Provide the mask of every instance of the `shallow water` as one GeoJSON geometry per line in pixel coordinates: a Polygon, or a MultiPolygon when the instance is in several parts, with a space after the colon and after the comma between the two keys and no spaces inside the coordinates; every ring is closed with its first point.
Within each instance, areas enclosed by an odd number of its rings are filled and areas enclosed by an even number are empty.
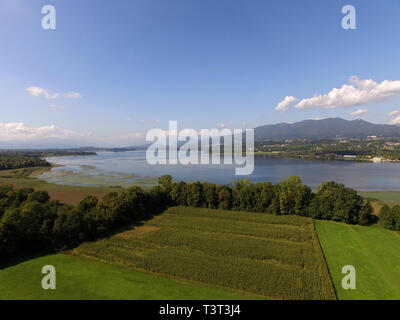
{"type": "Polygon", "coordinates": [[[315,161],[278,158],[256,157],[254,172],[249,176],[236,176],[234,165],[151,165],[147,163],[144,151],[133,151],[131,152],[104,152],[91,156],[53,157],[46,160],[61,166],[39,175],[39,179],[58,184],[86,186],[120,186],[125,187],[131,185],[151,186],[156,184],[156,178],[164,174],[171,174],[175,180],[194,181],[207,181],[220,184],[226,184],[238,179],[248,179],[254,182],[265,181],[276,183],[292,175],[300,176],[304,183],[314,188],[324,181],[332,180],[343,183],[347,186],[360,190],[400,190],[400,163],[392,163],[384,162],[380,163],[344,161],[315,161]]]}

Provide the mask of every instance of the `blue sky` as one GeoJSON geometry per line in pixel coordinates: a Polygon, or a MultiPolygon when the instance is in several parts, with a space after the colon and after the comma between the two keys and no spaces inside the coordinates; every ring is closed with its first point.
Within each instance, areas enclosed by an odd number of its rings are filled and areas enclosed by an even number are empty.
{"type": "Polygon", "coordinates": [[[399,60],[400,4],[398,0],[369,1],[305,0],[258,1],[254,0],[141,0],[84,0],[0,0],[0,136],[0,147],[25,146],[45,146],[63,141],[60,145],[132,145],[140,142],[144,132],[153,127],[167,128],[169,120],[177,120],[180,128],[211,128],[223,125],[241,128],[244,121],[250,127],[266,124],[336,116],[351,119],[359,117],[375,123],[397,123],[397,112],[390,117],[386,114],[400,109],[400,65],[399,60]],[[348,3],[356,8],[357,30],[343,30],[341,8],[348,3]],[[42,6],[50,4],[56,8],[57,30],[42,30],[42,6]],[[295,106],[304,99],[326,94],[345,85],[354,86],[356,92],[342,90],[336,98],[328,97],[302,103],[305,108],[295,106]],[[274,110],[285,97],[296,97],[295,101],[285,113],[274,110]],[[354,74],[360,79],[352,82],[348,81],[354,74]],[[349,114],[359,110],[358,116],[349,114]],[[364,82],[371,78],[375,83],[364,82]]]}

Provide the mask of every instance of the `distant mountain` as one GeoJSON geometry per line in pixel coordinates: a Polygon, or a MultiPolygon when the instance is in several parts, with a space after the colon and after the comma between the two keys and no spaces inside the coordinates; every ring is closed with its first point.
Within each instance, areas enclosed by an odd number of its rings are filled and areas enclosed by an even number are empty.
{"type": "Polygon", "coordinates": [[[375,124],[359,119],[350,121],[339,118],[326,118],[328,119],[316,120],[306,120],[291,124],[287,123],[283,123],[271,125],[266,125],[255,128],[255,141],[266,140],[295,139],[327,139],[340,137],[353,138],[366,138],[369,136],[386,137],[384,138],[393,137],[400,138],[400,126],[383,124],[375,124]]]}

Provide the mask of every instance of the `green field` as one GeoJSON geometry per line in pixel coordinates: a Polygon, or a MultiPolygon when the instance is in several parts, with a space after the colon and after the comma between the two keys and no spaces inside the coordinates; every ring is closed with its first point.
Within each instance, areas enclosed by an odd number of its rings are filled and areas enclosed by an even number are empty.
{"type": "Polygon", "coordinates": [[[328,221],[315,221],[317,230],[333,280],[337,294],[340,299],[400,299],[400,235],[377,226],[365,227],[344,224],[328,221]],[[344,290],[341,285],[342,278],[346,275],[341,274],[342,267],[346,265],[351,265],[355,267],[356,271],[357,288],[354,290],[344,290]]]}
{"type": "Polygon", "coordinates": [[[9,299],[21,299],[25,300],[38,299],[98,299],[102,300],[127,299],[171,299],[175,300],[190,299],[225,299],[229,300],[254,299],[258,297],[235,292],[234,291],[201,284],[179,281],[146,273],[134,271],[121,267],[106,264],[96,261],[60,254],[55,254],[34,259],[11,266],[0,270],[0,300],[9,299]],[[44,290],[41,286],[42,277],[41,270],[44,265],[53,265],[56,269],[56,290],[44,290]]]}
{"type": "Polygon", "coordinates": [[[136,269],[180,279],[184,279],[223,287],[277,299],[335,299],[334,291],[316,234],[312,220],[297,216],[276,216],[272,215],[181,207],[173,207],[143,225],[118,234],[108,239],[83,244],[74,250],[74,254],[117,264],[136,269]]]}

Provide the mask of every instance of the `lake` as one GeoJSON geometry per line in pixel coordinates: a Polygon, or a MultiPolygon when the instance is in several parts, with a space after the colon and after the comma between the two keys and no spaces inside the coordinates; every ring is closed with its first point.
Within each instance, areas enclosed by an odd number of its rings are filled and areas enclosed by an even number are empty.
{"type": "Polygon", "coordinates": [[[88,156],[50,157],[48,161],[59,166],[40,175],[39,178],[48,182],[59,184],[83,186],[121,186],[140,185],[145,187],[155,185],[159,176],[170,173],[176,181],[207,181],[219,184],[227,184],[238,179],[248,179],[254,182],[265,181],[276,183],[292,175],[299,176],[304,183],[315,189],[321,182],[333,180],[344,184],[349,187],[365,191],[370,190],[379,191],[400,191],[400,163],[383,162],[379,163],[344,161],[316,161],[279,158],[255,157],[255,170],[250,176],[235,176],[234,166],[230,165],[152,165],[148,164],[145,158],[145,151],[132,151],[130,152],[101,152],[96,155],[88,156]]]}

